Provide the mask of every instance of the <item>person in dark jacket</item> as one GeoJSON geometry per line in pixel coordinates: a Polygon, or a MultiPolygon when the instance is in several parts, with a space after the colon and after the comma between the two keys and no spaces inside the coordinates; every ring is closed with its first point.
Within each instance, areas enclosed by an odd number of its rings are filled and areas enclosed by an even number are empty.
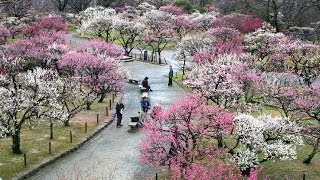
{"type": "Polygon", "coordinates": [[[170,68],[168,78],[169,76],[169,79],[168,86],[172,86],[173,70],[171,65],[168,67],[170,68]]]}
{"type": "Polygon", "coordinates": [[[148,76],[147,78],[146,76],[142,82],[142,86],[146,88],[147,91],[152,91],[151,87],[149,85],[148,80],[148,76]]]}
{"type": "Polygon", "coordinates": [[[149,102],[147,97],[143,97],[143,98],[140,103],[142,112],[141,111],[140,118],[140,122],[143,126],[144,120],[145,118],[147,113],[150,108],[150,102],[149,102]]]}
{"type": "Polygon", "coordinates": [[[150,108],[150,104],[147,97],[143,97],[142,101],[140,102],[141,106],[141,110],[146,113],[146,111],[147,113],[150,108]]]}
{"type": "Polygon", "coordinates": [[[117,126],[119,129],[122,125],[121,123],[122,119],[123,111],[125,107],[122,102],[122,100],[121,100],[116,104],[116,108],[117,122],[117,126]]]}

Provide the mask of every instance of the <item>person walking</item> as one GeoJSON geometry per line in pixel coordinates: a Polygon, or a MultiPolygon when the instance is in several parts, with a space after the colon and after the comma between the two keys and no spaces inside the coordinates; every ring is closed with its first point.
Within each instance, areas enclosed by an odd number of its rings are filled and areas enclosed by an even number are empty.
{"type": "Polygon", "coordinates": [[[169,79],[168,86],[172,86],[173,70],[171,65],[168,67],[170,68],[168,78],[169,76],[169,79]]]}
{"type": "Polygon", "coordinates": [[[119,128],[124,125],[121,124],[122,119],[123,111],[125,107],[122,102],[122,100],[121,98],[119,102],[117,102],[116,107],[117,123],[117,127],[119,128]]]}

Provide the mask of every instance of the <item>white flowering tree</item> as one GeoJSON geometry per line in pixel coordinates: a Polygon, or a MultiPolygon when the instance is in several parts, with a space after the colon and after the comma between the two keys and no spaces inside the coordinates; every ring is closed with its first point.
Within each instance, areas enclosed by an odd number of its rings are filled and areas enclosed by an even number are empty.
{"type": "Polygon", "coordinates": [[[244,174],[248,174],[251,167],[257,167],[259,163],[272,159],[277,158],[284,160],[297,159],[297,154],[296,149],[297,145],[303,145],[302,137],[298,134],[300,131],[299,125],[298,127],[295,122],[285,119],[278,117],[273,117],[270,115],[263,115],[256,118],[251,115],[245,114],[240,114],[234,118],[234,124],[235,128],[233,133],[236,137],[237,141],[236,145],[230,149],[231,157],[231,161],[235,162],[244,174]],[[258,156],[261,152],[263,154],[263,158],[259,160],[258,156]]]}
{"type": "Polygon", "coordinates": [[[174,37],[175,33],[172,23],[172,15],[165,12],[156,10],[152,10],[144,14],[143,19],[143,21],[147,28],[144,33],[143,36],[144,41],[153,49],[153,54],[155,51],[158,55],[159,59],[159,64],[161,64],[161,53],[172,38],[174,37]]]}
{"type": "Polygon", "coordinates": [[[78,31],[81,35],[87,34],[90,35],[94,35],[103,38],[107,41],[108,41],[112,40],[111,33],[113,29],[114,20],[116,15],[116,13],[114,9],[103,9],[96,12],[94,11],[84,12],[83,19],[79,28],[78,31]],[[95,12],[91,14],[89,12],[95,12]]]}
{"type": "Polygon", "coordinates": [[[198,12],[194,12],[196,13],[191,14],[191,18],[197,23],[198,28],[205,30],[208,30],[210,28],[211,22],[212,21],[216,19],[220,14],[218,12],[214,12],[206,13],[202,14],[198,12]]]}
{"type": "Polygon", "coordinates": [[[239,73],[243,77],[247,76],[246,74],[242,74],[242,71],[246,71],[245,67],[239,60],[237,56],[231,55],[223,55],[211,60],[204,58],[201,63],[196,64],[193,68],[191,72],[189,73],[188,78],[185,82],[185,84],[193,89],[193,90],[202,94],[202,96],[213,101],[217,105],[223,108],[231,107],[235,107],[239,103],[239,99],[244,95],[244,83],[240,80],[239,73]]]}
{"type": "Polygon", "coordinates": [[[67,117],[60,119],[64,124],[65,126],[69,126],[71,118],[73,117],[82,110],[85,106],[88,98],[92,101],[94,100],[91,100],[96,98],[92,96],[94,95],[88,96],[87,94],[83,89],[81,85],[81,81],[79,78],[65,77],[60,79],[63,81],[63,86],[59,90],[59,96],[58,101],[60,105],[61,103],[61,109],[65,112],[67,112],[67,117]]]}
{"type": "Polygon", "coordinates": [[[139,17],[137,16],[130,18],[128,16],[122,15],[124,16],[119,16],[114,19],[113,27],[116,32],[116,37],[120,43],[124,50],[126,55],[129,55],[132,50],[135,46],[139,35],[141,35],[146,27],[145,26],[141,21],[139,17]]]}
{"type": "Polygon", "coordinates": [[[256,56],[254,64],[256,68],[261,70],[262,71],[278,71],[283,72],[284,66],[285,66],[284,55],[282,55],[282,52],[279,47],[280,47],[281,43],[283,44],[287,44],[288,39],[287,38],[283,33],[275,33],[268,30],[258,29],[260,30],[254,31],[256,32],[249,33],[244,36],[244,50],[256,56]]]}
{"type": "Polygon", "coordinates": [[[21,68],[23,67],[24,60],[19,58],[14,58],[3,56],[2,55],[0,63],[1,67],[5,74],[0,75],[0,126],[1,134],[8,133],[12,138],[12,152],[17,154],[21,153],[20,144],[20,135],[23,124],[27,122],[31,123],[39,121],[44,116],[52,119],[52,120],[65,118],[67,115],[62,109],[57,100],[59,96],[58,90],[62,83],[55,72],[38,68],[25,72],[21,72],[21,68]]]}

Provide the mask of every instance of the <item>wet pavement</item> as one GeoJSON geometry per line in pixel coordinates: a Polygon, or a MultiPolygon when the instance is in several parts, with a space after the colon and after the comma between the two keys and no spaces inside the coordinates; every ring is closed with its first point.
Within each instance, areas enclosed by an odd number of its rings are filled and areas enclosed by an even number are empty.
{"type": "MultiPolygon", "coordinates": [[[[140,128],[132,132],[128,126],[131,117],[138,116],[138,112],[140,108],[140,94],[138,85],[126,83],[124,90],[124,102],[125,108],[122,123],[124,127],[116,128],[116,122],[114,122],[107,128],[101,132],[98,136],[94,138],[84,147],[64,158],[46,168],[30,179],[36,180],[59,179],[114,179],[118,180],[133,179],[144,179],[154,177],[157,170],[150,168],[139,163],[138,159],[139,155],[139,145],[143,138],[140,128]]],[[[150,102],[153,107],[156,103],[167,106],[180,96],[178,95],[183,93],[183,89],[174,83],[172,87],[167,87],[168,79],[164,76],[168,74],[169,69],[168,65],[162,66],[136,61],[123,63],[128,69],[132,79],[141,80],[147,75],[149,78],[149,83],[153,91],[149,93],[150,102]]]]}

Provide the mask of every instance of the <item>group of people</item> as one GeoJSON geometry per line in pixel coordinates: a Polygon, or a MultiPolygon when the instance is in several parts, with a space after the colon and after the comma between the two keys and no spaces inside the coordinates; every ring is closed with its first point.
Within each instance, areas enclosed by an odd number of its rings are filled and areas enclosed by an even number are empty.
{"type": "MultiPolygon", "coordinates": [[[[148,101],[148,97],[142,97],[142,99],[140,102],[141,109],[140,118],[141,122],[139,123],[143,124],[143,121],[147,113],[150,108],[150,102],[148,101]]],[[[116,126],[119,128],[124,125],[121,124],[122,119],[123,111],[125,107],[121,99],[117,104],[116,106],[117,124],[116,126]]],[[[142,86],[146,88],[146,91],[152,91],[148,81],[149,78],[147,77],[146,76],[142,82],[142,86]]],[[[169,79],[168,83],[168,87],[170,87],[172,86],[173,70],[171,65],[168,67],[170,68],[168,76],[169,79]]]]}

